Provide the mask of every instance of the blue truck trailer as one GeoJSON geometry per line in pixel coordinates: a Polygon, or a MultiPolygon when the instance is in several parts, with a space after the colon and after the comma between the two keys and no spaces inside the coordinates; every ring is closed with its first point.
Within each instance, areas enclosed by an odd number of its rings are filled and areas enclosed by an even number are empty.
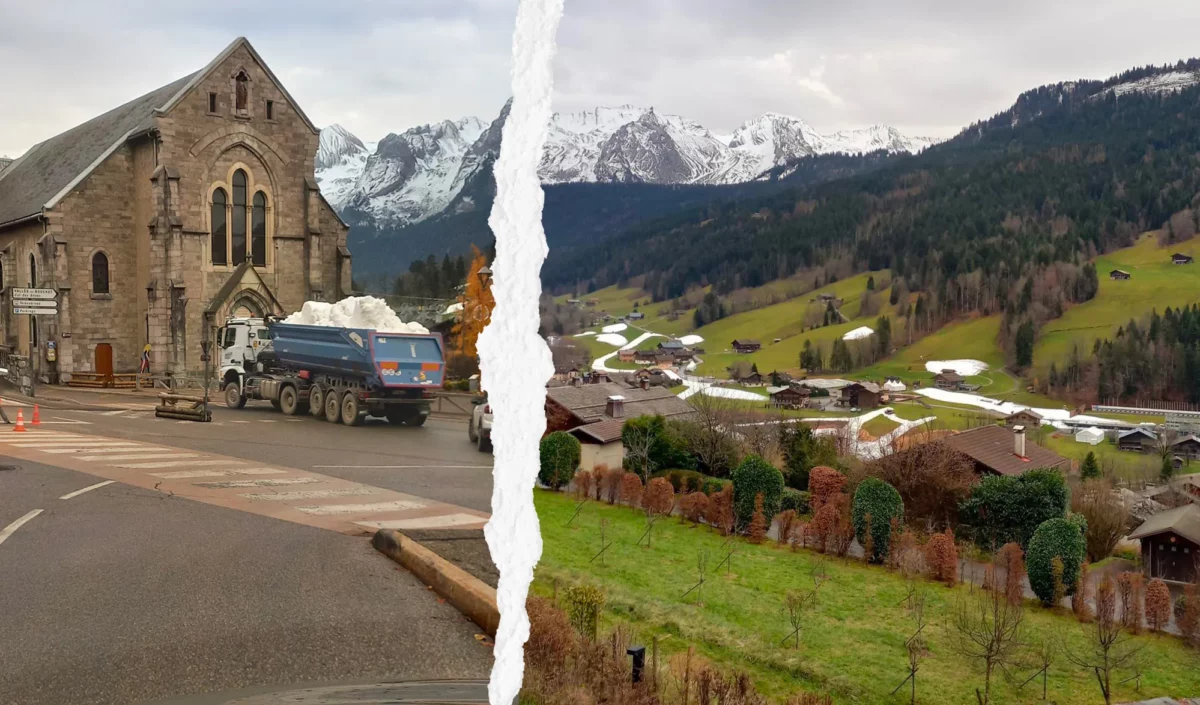
{"type": "Polygon", "coordinates": [[[421,427],[430,414],[430,399],[443,385],[445,369],[443,340],[439,334],[388,333],[365,329],[286,324],[273,319],[231,319],[219,332],[222,388],[227,406],[241,409],[249,399],[265,400],[288,416],[305,413],[337,423],[354,426],[363,423],[368,416],[387,419],[390,423],[421,427]]]}

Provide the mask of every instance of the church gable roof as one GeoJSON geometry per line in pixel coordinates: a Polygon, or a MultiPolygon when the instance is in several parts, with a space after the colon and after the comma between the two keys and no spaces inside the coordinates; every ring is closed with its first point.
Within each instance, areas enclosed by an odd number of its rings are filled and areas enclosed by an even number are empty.
{"type": "Polygon", "coordinates": [[[52,205],[117,148],[129,138],[152,128],[155,109],[162,105],[194,77],[192,73],[42,142],[31,148],[0,173],[0,226],[37,215],[48,205],[52,205]]]}

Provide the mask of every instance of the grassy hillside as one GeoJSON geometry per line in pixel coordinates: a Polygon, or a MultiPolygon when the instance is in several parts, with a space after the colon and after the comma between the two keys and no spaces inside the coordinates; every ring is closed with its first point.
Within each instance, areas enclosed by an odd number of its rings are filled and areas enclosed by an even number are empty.
{"type": "Polygon", "coordinates": [[[1167,307],[1179,307],[1200,301],[1200,264],[1173,265],[1169,258],[1174,251],[1200,258],[1200,238],[1159,248],[1156,231],[1142,236],[1135,245],[1097,258],[1096,263],[1099,276],[1099,291],[1092,300],[1069,308],[1062,316],[1043,327],[1035,344],[1034,363],[1038,369],[1047,369],[1052,361],[1060,364],[1069,357],[1072,347],[1077,344],[1084,356],[1090,356],[1095,339],[1112,336],[1118,327],[1155,310],[1161,312],[1167,307]],[[1133,277],[1126,281],[1113,281],[1107,276],[1112,269],[1123,269],[1133,277]]]}

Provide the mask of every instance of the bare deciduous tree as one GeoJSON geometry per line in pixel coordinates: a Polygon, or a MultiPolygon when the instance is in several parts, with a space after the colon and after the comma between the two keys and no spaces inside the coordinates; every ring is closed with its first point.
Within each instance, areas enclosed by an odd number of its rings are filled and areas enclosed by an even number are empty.
{"type": "Polygon", "coordinates": [[[730,470],[729,464],[733,461],[729,456],[732,425],[735,416],[733,403],[727,398],[701,393],[692,394],[687,400],[695,413],[691,423],[684,427],[688,438],[690,449],[702,465],[709,469],[710,474],[724,474],[730,470]]]}
{"type": "Polygon", "coordinates": [[[1094,673],[1106,705],[1112,705],[1113,678],[1118,670],[1133,667],[1139,648],[1125,631],[1117,613],[1117,590],[1110,576],[1105,574],[1096,590],[1095,619],[1091,624],[1082,627],[1086,638],[1086,647],[1076,650],[1063,643],[1062,648],[1068,659],[1078,666],[1094,673]]]}
{"type": "Polygon", "coordinates": [[[1024,611],[1022,602],[1014,603],[1008,599],[1003,585],[997,585],[994,566],[988,565],[985,583],[994,588],[974,588],[960,595],[952,610],[950,635],[955,649],[966,658],[982,662],[985,680],[982,694],[977,688],[976,693],[980,705],[987,705],[990,701],[992,676],[997,669],[1004,669],[1013,663],[1022,645],[1024,611]]]}
{"type": "Polygon", "coordinates": [[[1071,494],[1071,510],[1085,517],[1087,524],[1085,538],[1088,557],[1093,562],[1102,560],[1110,555],[1118,542],[1128,529],[1129,517],[1122,501],[1113,491],[1111,482],[1104,480],[1090,480],[1080,484],[1071,494]]]}

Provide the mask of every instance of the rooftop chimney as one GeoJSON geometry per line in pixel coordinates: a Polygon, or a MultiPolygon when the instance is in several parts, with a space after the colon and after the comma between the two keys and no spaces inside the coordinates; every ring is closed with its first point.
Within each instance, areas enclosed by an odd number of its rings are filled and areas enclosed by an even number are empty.
{"type": "Polygon", "coordinates": [[[1022,425],[1018,425],[1013,427],[1014,433],[1014,452],[1018,457],[1023,458],[1027,457],[1025,453],[1026,449],[1025,444],[1025,427],[1022,425]]]}
{"type": "Polygon", "coordinates": [[[624,410],[623,406],[624,400],[623,396],[616,395],[608,397],[605,410],[605,415],[614,419],[624,418],[624,410]]]}
{"type": "Polygon", "coordinates": [[[648,390],[649,382],[648,378],[642,378],[640,382],[640,387],[644,390],[648,390]]]}

